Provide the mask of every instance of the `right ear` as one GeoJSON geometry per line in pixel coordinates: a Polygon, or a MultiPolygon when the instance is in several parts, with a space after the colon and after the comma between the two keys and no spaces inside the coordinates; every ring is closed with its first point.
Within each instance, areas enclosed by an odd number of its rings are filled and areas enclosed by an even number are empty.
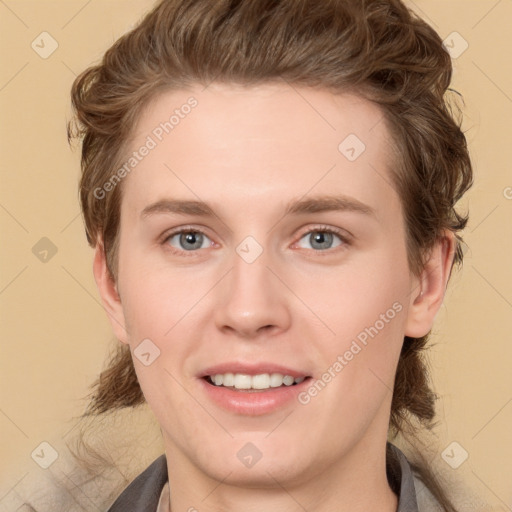
{"type": "Polygon", "coordinates": [[[93,272],[97,287],[100,294],[103,305],[108,317],[115,335],[117,339],[123,343],[128,343],[123,307],[118,293],[116,284],[111,276],[106,263],[106,258],[102,240],[98,239],[95,250],[93,265],[93,272]]]}

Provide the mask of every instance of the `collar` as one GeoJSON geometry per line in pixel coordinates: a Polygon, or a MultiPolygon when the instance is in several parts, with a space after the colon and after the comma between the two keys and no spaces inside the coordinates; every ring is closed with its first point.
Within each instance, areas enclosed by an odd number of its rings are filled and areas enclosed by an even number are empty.
{"type": "MultiPolygon", "coordinates": [[[[166,508],[161,504],[169,502],[169,492],[167,468],[167,463],[165,455],[161,455],[127,487],[107,512],[166,512],[166,508]]],[[[412,469],[405,455],[396,447],[388,442],[387,447],[387,474],[390,485],[399,498],[397,512],[419,512],[417,502],[412,469]]]]}
{"type": "Polygon", "coordinates": [[[416,496],[416,492],[414,484],[414,477],[411,466],[403,453],[395,446],[387,442],[387,469],[388,479],[392,488],[399,497],[397,512],[418,512],[418,506],[416,496]]]}

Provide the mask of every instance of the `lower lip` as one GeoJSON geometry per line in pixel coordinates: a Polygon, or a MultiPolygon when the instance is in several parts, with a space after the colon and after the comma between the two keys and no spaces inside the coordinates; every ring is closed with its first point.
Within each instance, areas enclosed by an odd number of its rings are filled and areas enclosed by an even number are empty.
{"type": "Polygon", "coordinates": [[[275,411],[294,401],[298,403],[298,395],[304,388],[310,384],[310,378],[306,378],[303,382],[290,386],[283,386],[260,391],[235,391],[229,388],[214,385],[201,378],[200,383],[208,397],[215,403],[226,410],[244,415],[255,416],[267,414],[275,411]]]}

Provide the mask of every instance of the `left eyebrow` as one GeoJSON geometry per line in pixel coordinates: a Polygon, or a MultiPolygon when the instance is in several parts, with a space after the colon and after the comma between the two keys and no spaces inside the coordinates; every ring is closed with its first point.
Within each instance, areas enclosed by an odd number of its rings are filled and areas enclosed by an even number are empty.
{"type": "Polygon", "coordinates": [[[286,209],[285,215],[293,214],[314,213],[330,211],[347,211],[360,213],[377,218],[375,209],[354,198],[347,196],[319,196],[301,200],[290,202],[286,209]]]}
{"type": "MultiPolygon", "coordinates": [[[[377,218],[375,209],[354,198],[346,196],[318,196],[305,199],[291,201],[287,206],[284,215],[292,215],[307,214],[331,211],[347,211],[360,213],[377,218]]],[[[145,207],[141,213],[141,217],[144,218],[156,213],[173,213],[181,215],[194,215],[206,217],[213,217],[217,215],[209,204],[201,201],[187,200],[178,200],[164,199],[145,207]]]]}

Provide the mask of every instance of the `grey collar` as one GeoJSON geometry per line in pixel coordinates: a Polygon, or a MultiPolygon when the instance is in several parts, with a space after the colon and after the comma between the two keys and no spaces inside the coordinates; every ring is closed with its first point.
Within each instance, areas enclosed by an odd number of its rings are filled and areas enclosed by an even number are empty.
{"type": "MultiPolygon", "coordinates": [[[[418,512],[418,506],[416,496],[416,490],[414,484],[414,478],[411,466],[403,453],[396,447],[390,443],[387,444],[388,450],[391,451],[395,459],[395,467],[388,471],[388,479],[390,479],[390,483],[399,497],[397,512],[418,512]],[[391,481],[394,475],[397,481],[391,481]],[[396,463],[399,462],[399,468],[396,463]]],[[[393,461],[388,461],[388,467],[393,465],[393,461]]]]}
{"type": "MultiPolygon", "coordinates": [[[[168,478],[166,460],[165,455],[161,455],[141,474],[128,486],[107,512],[155,512],[160,496],[168,478]]],[[[412,469],[404,454],[395,446],[388,442],[387,459],[388,481],[399,498],[397,512],[419,512],[417,502],[412,469]]]]}

